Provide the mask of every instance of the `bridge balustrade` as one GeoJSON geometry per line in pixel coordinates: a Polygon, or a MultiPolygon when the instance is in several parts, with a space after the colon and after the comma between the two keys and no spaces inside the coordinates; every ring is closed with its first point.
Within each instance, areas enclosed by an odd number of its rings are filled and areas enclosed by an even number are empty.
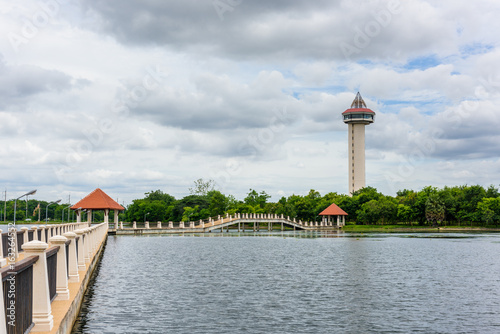
{"type": "Polygon", "coordinates": [[[33,297],[33,264],[38,261],[38,256],[30,256],[10,266],[4,268],[0,270],[2,279],[2,289],[3,293],[0,295],[1,309],[3,308],[5,315],[0,318],[0,333],[24,334],[34,327],[32,315],[33,297]]]}
{"type": "MultiPolygon", "coordinates": [[[[107,234],[108,224],[104,223],[84,229],[74,229],[85,225],[63,226],[57,230],[59,232],[64,232],[65,236],[55,235],[49,239],[51,246],[41,240],[32,240],[25,243],[25,236],[30,237],[26,230],[15,233],[14,237],[9,237],[8,233],[2,234],[3,245],[13,246],[10,251],[17,250],[20,243],[24,255],[23,259],[1,269],[2,281],[0,296],[0,308],[6,316],[0,315],[0,334],[7,333],[27,333],[31,331],[50,331],[53,326],[53,320],[51,306],[52,300],[64,300],[69,298],[68,281],[74,280],[79,281],[78,268],[78,260],[83,258],[79,255],[85,248],[84,244],[87,243],[87,249],[95,251],[90,255],[92,259],[107,234]],[[14,245],[8,245],[9,241],[14,245]]],[[[37,231],[33,229],[33,239],[37,231]]],[[[55,229],[47,233],[57,233],[55,229]]],[[[82,270],[86,268],[84,262],[82,270]]]]}

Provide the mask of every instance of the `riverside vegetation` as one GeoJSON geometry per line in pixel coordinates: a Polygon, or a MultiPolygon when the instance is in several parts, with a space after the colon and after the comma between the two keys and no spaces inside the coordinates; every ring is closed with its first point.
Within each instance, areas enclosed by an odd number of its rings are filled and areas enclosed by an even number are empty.
{"type": "MultiPolygon", "coordinates": [[[[191,194],[181,199],[177,199],[159,190],[146,193],[144,199],[137,199],[127,207],[126,216],[127,221],[142,221],[146,213],[149,221],[193,221],[224,214],[245,213],[274,213],[311,221],[320,220],[318,214],[332,203],[336,204],[349,214],[347,218],[350,225],[378,225],[386,227],[427,227],[450,226],[498,227],[500,219],[500,195],[497,187],[491,186],[486,189],[479,185],[447,187],[440,189],[429,186],[419,191],[407,190],[398,191],[395,197],[384,195],[371,186],[357,191],[351,196],[331,192],[322,196],[318,191],[312,190],[305,196],[297,195],[282,198],[276,202],[268,202],[270,196],[264,191],[258,192],[251,188],[244,200],[237,200],[233,195],[226,195],[215,189],[212,181],[197,180],[194,187],[190,189],[191,194]]],[[[345,229],[357,229],[347,225],[345,229]]]]}
{"type": "MultiPolygon", "coordinates": [[[[275,213],[310,221],[320,220],[318,214],[332,203],[336,204],[348,214],[346,230],[354,230],[367,229],[370,224],[374,230],[384,230],[401,227],[409,227],[413,228],[453,226],[462,227],[481,227],[498,228],[500,220],[500,196],[498,188],[492,185],[487,188],[477,185],[468,185],[439,188],[428,186],[419,191],[405,189],[397,192],[395,197],[382,194],[372,187],[367,187],[353,193],[353,196],[331,192],[322,196],[318,191],[312,190],[306,195],[294,195],[283,197],[276,202],[269,202],[270,196],[264,191],[258,192],[251,188],[244,200],[237,200],[233,195],[226,195],[215,189],[215,183],[211,180],[206,182],[199,178],[190,189],[190,195],[178,199],[160,190],[153,191],[146,193],[144,198],[134,200],[118,218],[124,221],[142,221],[146,218],[150,221],[194,221],[219,215],[239,213],[275,213]]],[[[49,217],[51,221],[61,220],[63,210],[69,204],[49,205],[49,217]]],[[[46,203],[42,201],[28,200],[28,212],[36,216],[38,203],[41,209],[45,210],[46,203]]],[[[26,208],[18,202],[17,216],[20,221],[30,218],[37,221],[37,217],[25,217],[26,208]]],[[[7,201],[7,221],[13,217],[13,201],[7,201]]],[[[96,211],[94,221],[102,220],[102,212],[96,211]]],[[[42,213],[42,221],[46,212],[42,213]]]]}

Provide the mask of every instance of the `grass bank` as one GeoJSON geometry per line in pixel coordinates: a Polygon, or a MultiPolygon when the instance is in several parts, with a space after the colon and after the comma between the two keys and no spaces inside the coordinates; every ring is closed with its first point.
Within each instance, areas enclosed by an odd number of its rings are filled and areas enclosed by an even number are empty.
{"type": "Polygon", "coordinates": [[[430,227],[432,226],[406,225],[399,224],[397,225],[347,225],[342,228],[343,231],[348,232],[377,232],[381,233],[386,232],[386,233],[409,232],[500,232],[500,228],[492,226],[493,227],[481,227],[459,226],[452,226],[430,227]]]}

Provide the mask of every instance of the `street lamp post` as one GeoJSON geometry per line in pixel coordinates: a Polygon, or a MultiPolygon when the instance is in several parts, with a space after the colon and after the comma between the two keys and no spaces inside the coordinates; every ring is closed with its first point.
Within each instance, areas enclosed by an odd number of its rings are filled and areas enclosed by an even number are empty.
{"type": "Polygon", "coordinates": [[[17,200],[25,196],[27,196],[35,194],[37,190],[35,190],[37,189],[33,190],[25,194],[24,194],[16,199],[15,198],[14,213],[14,226],[16,222],[16,216],[17,204],[17,200]]]}
{"type": "MultiPolygon", "coordinates": [[[[72,206],[70,205],[68,205],[68,206],[62,209],[62,223],[64,223],[64,210],[72,206]]],[[[69,217],[70,219],[69,214],[69,208],[68,211],[68,223],[70,222],[69,219],[70,221],[69,217]]]]}
{"type": "Polygon", "coordinates": [[[148,211],[144,216],[144,222],[146,222],[146,216],[150,214],[149,213],[148,211]]]}
{"type": "Polygon", "coordinates": [[[46,207],[46,225],[48,222],[48,207],[52,204],[56,204],[62,201],[61,200],[60,198],[59,200],[48,203],[46,207]]]}
{"type": "Polygon", "coordinates": [[[25,220],[27,219],[28,215],[28,201],[29,195],[27,195],[26,198],[26,207],[25,220]]]}

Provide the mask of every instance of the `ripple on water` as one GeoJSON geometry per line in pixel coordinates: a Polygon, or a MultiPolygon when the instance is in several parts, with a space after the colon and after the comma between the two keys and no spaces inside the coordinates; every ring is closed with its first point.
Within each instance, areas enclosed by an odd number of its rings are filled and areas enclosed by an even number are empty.
{"type": "Polygon", "coordinates": [[[409,238],[405,235],[376,235],[360,238],[324,238],[296,233],[296,239],[291,234],[262,237],[245,236],[241,237],[110,237],[95,280],[88,290],[80,317],[72,333],[357,333],[374,332],[397,333],[494,333],[500,330],[500,263],[497,259],[500,252],[499,237],[495,235],[484,237],[444,239],[431,237],[409,238]]]}

